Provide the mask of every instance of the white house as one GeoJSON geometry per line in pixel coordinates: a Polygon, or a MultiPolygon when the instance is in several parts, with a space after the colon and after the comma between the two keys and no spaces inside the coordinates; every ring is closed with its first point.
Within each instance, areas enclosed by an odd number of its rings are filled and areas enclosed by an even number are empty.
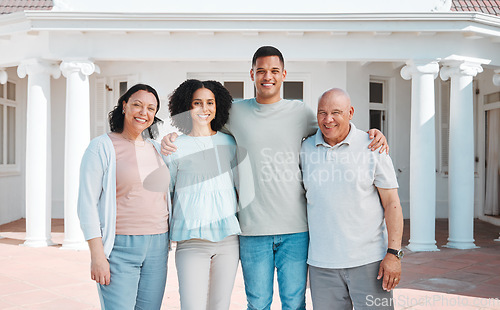
{"type": "MultiPolygon", "coordinates": [[[[22,1],[21,7],[3,6],[3,12],[21,11],[0,16],[0,225],[23,217],[27,219],[26,246],[45,246],[51,244],[50,218],[65,218],[65,237],[63,248],[78,248],[84,243],[76,214],[79,165],[82,154],[90,139],[107,131],[107,114],[123,91],[136,82],[148,83],[160,92],[163,106],[158,115],[169,124],[169,115],[165,107],[169,93],[186,78],[215,79],[224,83],[235,98],[253,97],[254,91],[249,75],[251,56],[261,45],[274,45],[284,53],[288,75],[282,91],[284,98],[302,99],[314,109],[321,92],[332,87],[344,88],[350,93],[356,110],[354,121],[359,128],[379,127],[388,138],[400,186],[399,191],[405,215],[411,222],[410,249],[417,251],[436,250],[434,218],[449,218],[449,247],[474,248],[473,217],[500,224],[498,202],[499,184],[500,78],[500,12],[498,1],[405,0],[301,1],[175,1],[149,0],[137,1],[58,0],[52,1],[22,1]]],[[[167,125],[162,132],[173,130],[167,125]]]]}

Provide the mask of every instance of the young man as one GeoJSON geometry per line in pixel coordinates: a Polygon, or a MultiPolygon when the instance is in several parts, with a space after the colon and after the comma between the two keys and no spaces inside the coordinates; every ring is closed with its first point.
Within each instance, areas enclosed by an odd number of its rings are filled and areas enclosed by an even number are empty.
{"type": "MultiPolygon", "coordinates": [[[[277,270],[280,297],[283,309],[305,309],[305,295],[307,272],[307,251],[309,242],[306,209],[306,203],[299,164],[299,154],[302,140],[316,132],[317,128],[315,113],[307,105],[300,101],[282,99],[280,93],[281,87],[287,73],[284,67],[284,58],[279,50],[269,45],[258,48],[253,57],[250,75],[255,84],[256,97],[233,103],[226,127],[235,138],[239,149],[246,150],[251,169],[240,169],[240,199],[255,193],[255,196],[248,205],[243,206],[238,216],[242,232],[240,239],[240,254],[248,305],[248,309],[270,309],[273,293],[274,270],[277,270]]],[[[175,150],[175,146],[170,142],[177,136],[172,134],[163,138],[162,143],[163,153],[168,154],[175,150]]],[[[372,135],[376,134],[375,139],[368,147],[374,150],[386,142],[385,137],[378,131],[372,131],[372,135]]]]}
{"type": "Polygon", "coordinates": [[[401,242],[403,230],[403,216],[397,190],[398,185],[392,161],[388,155],[368,151],[365,146],[369,140],[368,135],[350,123],[354,112],[348,94],[340,89],[331,89],[323,94],[319,101],[317,113],[318,129],[316,135],[310,137],[304,141],[301,151],[301,166],[303,173],[303,182],[306,190],[308,222],[310,239],[308,259],[313,306],[315,310],[340,309],[349,310],[353,308],[358,309],[394,309],[391,290],[399,283],[401,272],[401,242]]]}

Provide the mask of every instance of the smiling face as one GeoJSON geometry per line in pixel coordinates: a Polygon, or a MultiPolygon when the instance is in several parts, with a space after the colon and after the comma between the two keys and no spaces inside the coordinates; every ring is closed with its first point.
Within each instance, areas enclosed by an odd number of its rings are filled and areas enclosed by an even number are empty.
{"type": "Polygon", "coordinates": [[[140,90],[133,94],[132,94],[127,102],[123,102],[124,120],[124,124],[123,131],[126,133],[130,133],[131,136],[136,136],[152,125],[158,106],[158,102],[153,94],[144,90],[140,90]]]}
{"type": "Polygon", "coordinates": [[[250,72],[251,78],[255,83],[256,93],[256,99],[258,103],[265,104],[275,103],[281,100],[280,91],[283,82],[286,76],[286,70],[284,70],[283,65],[278,56],[266,56],[257,58],[256,62],[250,72]]]}
{"type": "Polygon", "coordinates": [[[206,88],[200,88],[194,92],[192,100],[190,113],[193,124],[193,129],[198,128],[202,128],[210,126],[211,121],[215,118],[216,110],[216,104],[215,97],[212,91],[206,88]]]}
{"type": "Polygon", "coordinates": [[[347,136],[350,129],[350,125],[349,123],[352,118],[354,113],[354,109],[351,105],[349,96],[343,91],[339,89],[332,89],[332,90],[325,92],[319,101],[318,106],[317,119],[319,127],[323,135],[325,142],[332,146],[344,140],[347,136]]]}

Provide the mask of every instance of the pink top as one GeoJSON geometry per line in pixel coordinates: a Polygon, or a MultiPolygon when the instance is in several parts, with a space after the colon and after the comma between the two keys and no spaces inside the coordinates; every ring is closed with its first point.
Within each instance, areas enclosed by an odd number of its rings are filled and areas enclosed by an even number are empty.
{"type": "Polygon", "coordinates": [[[169,170],[151,142],[136,142],[125,139],[120,134],[110,133],[110,137],[114,146],[116,155],[116,201],[117,205],[116,230],[116,235],[141,235],[160,234],[168,231],[168,214],[167,197],[170,179],[169,170]]]}

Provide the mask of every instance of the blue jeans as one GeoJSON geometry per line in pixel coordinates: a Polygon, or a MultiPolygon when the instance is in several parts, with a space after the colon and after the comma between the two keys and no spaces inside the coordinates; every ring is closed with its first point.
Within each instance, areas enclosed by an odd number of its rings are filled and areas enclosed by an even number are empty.
{"type": "Polygon", "coordinates": [[[248,306],[247,310],[269,310],[271,305],[273,294],[274,269],[276,268],[278,280],[280,298],[283,310],[300,310],[305,309],[305,295],[307,275],[307,258],[309,238],[308,232],[266,236],[240,236],[240,256],[243,273],[248,306]]]}
{"type": "Polygon", "coordinates": [[[110,265],[110,285],[104,285],[98,284],[98,290],[101,302],[101,309],[110,310],[118,310],[145,309],[149,310],[160,309],[165,289],[167,270],[168,246],[168,233],[163,234],[147,235],[116,235],[112,251],[108,260],[110,265]]]}

